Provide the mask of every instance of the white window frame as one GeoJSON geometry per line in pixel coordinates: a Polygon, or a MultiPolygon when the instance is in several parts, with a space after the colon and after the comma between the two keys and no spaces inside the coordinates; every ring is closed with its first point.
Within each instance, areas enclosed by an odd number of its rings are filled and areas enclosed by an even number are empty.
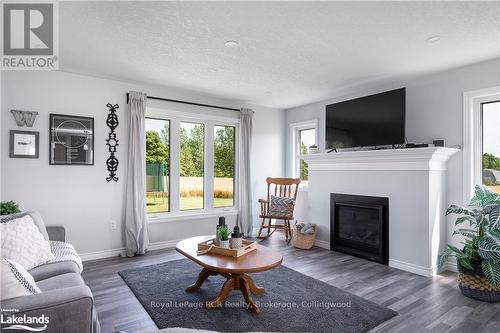
{"type": "Polygon", "coordinates": [[[290,160],[291,168],[291,176],[296,178],[300,178],[300,151],[297,151],[297,147],[299,146],[300,141],[299,131],[304,130],[311,129],[315,129],[315,143],[318,147],[319,138],[318,131],[319,123],[318,119],[312,119],[312,120],[294,123],[290,124],[290,152],[291,162],[290,160]]]}
{"type": "Polygon", "coordinates": [[[235,118],[179,111],[168,109],[148,108],[146,110],[146,118],[170,120],[170,186],[169,190],[170,212],[149,213],[147,217],[149,223],[159,223],[212,217],[216,217],[222,214],[226,216],[237,215],[239,204],[238,192],[239,166],[238,156],[239,152],[240,120],[235,118]],[[204,124],[204,209],[180,210],[180,122],[200,123],[204,124]],[[230,207],[213,207],[214,173],[214,126],[231,126],[235,128],[235,143],[234,188],[233,199],[234,205],[230,207]]]}
{"type": "Polygon", "coordinates": [[[463,201],[467,205],[474,194],[474,185],[482,183],[482,111],[482,104],[488,102],[500,100],[500,86],[497,86],[489,88],[466,92],[463,95],[463,201]]]}

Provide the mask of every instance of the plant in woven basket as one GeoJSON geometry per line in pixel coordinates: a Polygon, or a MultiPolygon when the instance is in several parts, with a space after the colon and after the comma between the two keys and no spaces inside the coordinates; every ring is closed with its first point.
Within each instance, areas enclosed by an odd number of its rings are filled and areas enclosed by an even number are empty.
{"type": "Polygon", "coordinates": [[[491,191],[487,187],[480,185],[476,185],[475,190],[475,195],[471,200],[469,207],[463,207],[452,205],[447,209],[446,215],[453,214],[459,215],[455,223],[456,229],[452,235],[460,235],[464,238],[462,250],[450,244],[439,259],[439,267],[442,267],[447,260],[449,256],[455,256],[459,266],[471,271],[481,271],[489,283],[496,287],[500,287],[500,195],[491,191]],[[468,227],[463,227],[463,225],[468,225],[468,227]]]}
{"type": "Polygon", "coordinates": [[[19,207],[19,206],[16,202],[12,201],[7,201],[9,202],[1,202],[0,205],[0,214],[3,215],[7,215],[16,213],[20,212],[19,207]]]}

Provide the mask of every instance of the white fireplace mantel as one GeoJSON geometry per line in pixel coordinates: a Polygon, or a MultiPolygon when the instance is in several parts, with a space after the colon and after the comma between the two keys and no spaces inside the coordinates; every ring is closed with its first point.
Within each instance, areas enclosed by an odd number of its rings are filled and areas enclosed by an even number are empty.
{"type": "Polygon", "coordinates": [[[427,148],[395,149],[374,150],[322,153],[303,155],[301,157],[309,166],[309,170],[410,170],[428,170],[443,171],[447,170],[447,162],[452,155],[459,151],[459,149],[442,147],[429,147],[427,148]]]}
{"type": "Polygon", "coordinates": [[[445,211],[447,204],[447,162],[459,149],[436,147],[422,148],[339,152],[311,154],[301,156],[308,165],[309,175],[307,199],[304,207],[308,221],[318,225],[317,245],[330,248],[330,193],[337,193],[383,197],[389,199],[389,266],[426,276],[431,276],[437,273],[437,260],[439,253],[444,250],[447,242],[447,229],[445,211]]]}

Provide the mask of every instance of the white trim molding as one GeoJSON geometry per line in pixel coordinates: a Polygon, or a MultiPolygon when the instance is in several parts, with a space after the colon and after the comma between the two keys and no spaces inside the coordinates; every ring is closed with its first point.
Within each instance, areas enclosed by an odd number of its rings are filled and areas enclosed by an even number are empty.
{"type": "Polygon", "coordinates": [[[151,224],[161,223],[178,222],[182,222],[192,220],[205,220],[222,216],[235,216],[238,214],[238,210],[233,207],[228,208],[216,208],[211,211],[210,210],[206,211],[201,210],[189,211],[182,211],[176,214],[166,213],[154,213],[148,214],[147,222],[151,224]]]}
{"type": "Polygon", "coordinates": [[[291,170],[288,172],[291,172],[290,177],[300,177],[298,167],[299,161],[301,157],[297,149],[299,142],[298,132],[302,130],[315,129],[315,143],[318,147],[319,139],[319,123],[318,119],[312,119],[312,120],[300,122],[292,123],[289,125],[290,131],[289,138],[290,160],[291,170]]]}
{"type": "Polygon", "coordinates": [[[460,149],[440,147],[429,147],[427,148],[397,149],[356,151],[302,155],[301,158],[304,159],[309,166],[309,171],[342,170],[352,171],[355,170],[422,170],[447,171],[447,162],[452,155],[459,151],[460,149]]]}
{"type": "Polygon", "coordinates": [[[125,248],[117,248],[113,249],[110,249],[106,250],[98,251],[83,253],[79,254],[83,262],[94,260],[102,259],[120,256],[125,256],[125,248]]]}
{"type": "Polygon", "coordinates": [[[389,259],[389,266],[395,268],[403,270],[409,272],[417,274],[422,276],[431,277],[436,275],[438,271],[437,266],[431,267],[426,267],[393,259],[389,259]]]}
{"type": "MultiPolygon", "coordinates": [[[[100,251],[90,252],[79,254],[83,262],[94,260],[102,259],[120,256],[125,258],[125,248],[118,248],[105,250],[100,251]]],[[[169,248],[173,248],[182,239],[177,239],[173,240],[169,240],[160,242],[149,243],[148,252],[150,251],[169,248]]]]}
{"type": "Polygon", "coordinates": [[[314,243],[315,246],[325,249],[330,250],[330,243],[331,242],[327,241],[316,239],[314,243]]]}
{"type": "Polygon", "coordinates": [[[475,184],[482,182],[482,176],[481,172],[482,166],[482,133],[481,104],[490,101],[500,100],[500,86],[496,86],[490,88],[466,92],[463,95],[463,203],[468,204],[474,192],[474,188],[475,184]]]}

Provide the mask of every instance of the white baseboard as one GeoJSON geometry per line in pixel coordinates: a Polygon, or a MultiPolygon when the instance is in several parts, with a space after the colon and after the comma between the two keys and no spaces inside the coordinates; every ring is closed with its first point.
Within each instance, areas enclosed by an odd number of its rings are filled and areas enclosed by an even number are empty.
{"type": "Polygon", "coordinates": [[[111,249],[99,251],[92,252],[82,253],[79,254],[83,262],[87,261],[101,259],[119,256],[124,255],[125,251],[125,248],[118,248],[114,249],[111,249]]]}
{"type": "Polygon", "coordinates": [[[443,271],[446,270],[448,270],[454,272],[458,272],[457,265],[456,261],[453,260],[453,261],[448,260],[444,267],[443,271]]]}
{"type": "MultiPolygon", "coordinates": [[[[436,275],[437,271],[437,267],[431,268],[421,266],[393,259],[389,259],[389,266],[392,267],[427,277],[436,275]]],[[[318,247],[330,250],[330,242],[316,239],[314,245],[318,247]]],[[[450,261],[449,265],[454,265],[450,261]]],[[[456,263],[455,265],[455,272],[456,270],[456,263]]],[[[453,269],[448,268],[451,270],[453,269]]]]}
{"type": "Polygon", "coordinates": [[[315,246],[325,249],[330,250],[330,242],[316,239],[314,243],[315,246]]]}
{"type": "MultiPolygon", "coordinates": [[[[80,254],[82,261],[87,261],[101,259],[109,258],[119,256],[125,256],[125,248],[118,248],[116,249],[112,249],[100,251],[84,253],[80,254]]],[[[180,241],[180,239],[177,240],[171,240],[159,242],[150,243],[148,249],[149,251],[175,247],[176,243],[180,241]]]]}
{"type": "Polygon", "coordinates": [[[157,250],[162,249],[175,247],[175,246],[178,242],[182,240],[183,239],[179,239],[175,240],[171,240],[159,242],[151,243],[150,244],[148,248],[148,250],[157,250]]]}
{"type": "Polygon", "coordinates": [[[437,274],[437,267],[426,267],[409,263],[398,260],[393,259],[389,259],[389,266],[392,267],[413,273],[424,276],[429,277],[431,277],[437,274]]]}

